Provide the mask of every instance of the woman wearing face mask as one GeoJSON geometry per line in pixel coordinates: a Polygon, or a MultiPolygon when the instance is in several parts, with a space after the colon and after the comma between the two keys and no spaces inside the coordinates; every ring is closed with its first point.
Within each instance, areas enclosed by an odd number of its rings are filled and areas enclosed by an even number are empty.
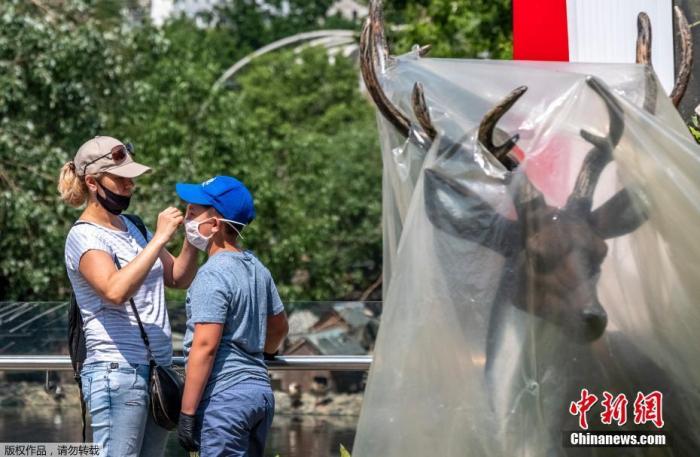
{"type": "Polygon", "coordinates": [[[134,179],[151,169],[134,161],[131,148],[114,138],[99,135],[83,144],[72,161],[65,164],[60,173],[58,189],[64,201],[75,208],[88,203],[68,235],[65,248],[65,260],[68,274],[82,316],[86,342],[87,355],[81,374],[83,395],[92,419],[93,441],[102,446],[102,456],[163,456],[168,432],[156,425],[148,411],[149,398],[148,387],[149,362],[147,352],[129,302],[132,297],[149,340],[152,355],[159,365],[170,365],[172,356],[171,330],[164,297],[164,287],[187,288],[196,274],[196,249],[185,240],[179,256],[175,258],[165,247],[183,221],[183,215],[177,208],[169,207],[159,214],[155,233],[147,232],[146,238],[130,219],[120,214],[128,208],[134,188],[134,179]]]}

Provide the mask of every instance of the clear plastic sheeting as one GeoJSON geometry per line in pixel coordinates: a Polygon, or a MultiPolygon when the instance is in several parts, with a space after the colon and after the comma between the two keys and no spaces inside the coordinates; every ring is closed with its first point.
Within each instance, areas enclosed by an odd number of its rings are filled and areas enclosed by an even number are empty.
{"type": "Polygon", "coordinates": [[[383,316],[353,450],[353,457],[460,456],[538,457],[547,456],[697,456],[700,446],[700,151],[656,79],[637,64],[584,64],[427,59],[411,54],[395,59],[381,78],[385,92],[398,108],[412,119],[411,92],[415,82],[422,83],[438,137],[422,146],[415,138],[404,138],[379,115],[384,171],[385,296],[383,316]],[[496,125],[495,145],[517,133],[520,139],[511,154],[520,164],[510,171],[476,140],[480,119],[515,87],[523,85],[529,89],[496,125]],[[662,431],[670,437],[671,446],[643,448],[564,447],[565,431],[662,431]],[[662,423],[635,417],[638,392],[647,395],[657,391],[662,395],[662,423]],[[626,422],[614,417],[611,424],[602,423],[604,393],[627,395],[626,422]],[[569,413],[571,403],[580,401],[583,388],[598,398],[587,413],[588,430],[581,429],[579,415],[569,413]]]}

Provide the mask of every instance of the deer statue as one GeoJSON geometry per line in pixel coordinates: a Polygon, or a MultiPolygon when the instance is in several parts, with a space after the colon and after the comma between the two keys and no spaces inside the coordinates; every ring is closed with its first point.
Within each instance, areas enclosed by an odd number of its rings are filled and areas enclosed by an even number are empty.
{"type": "MultiPolygon", "coordinates": [[[[561,208],[549,205],[543,195],[520,168],[523,163],[513,151],[519,135],[509,137],[495,126],[499,120],[527,91],[527,87],[518,87],[484,116],[476,132],[476,145],[438,135],[438,129],[432,123],[422,84],[415,83],[411,103],[418,127],[391,102],[382,89],[375,66],[388,60],[379,1],[373,1],[361,38],[360,59],[364,82],[380,113],[402,135],[426,150],[437,143],[437,159],[424,169],[423,194],[426,214],[430,222],[438,231],[499,253],[505,259],[488,326],[486,346],[485,377],[493,387],[493,408],[504,423],[504,429],[521,426],[532,405],[514,405],[514,393],[528,388],[518,376],[507,374],[522,370],[523,361],[514,360],[507,342],[510,323],[527,315],[543,322],[542,332],[557,333],[559,338],[530,342],[551,353],[548,362],[557,361],[558,367],[535,366],[527,368],[538,373],[551,369],[566,372],[567,386],[536,386],[555,389],[562,415],[553,419],[548,433],[553,444],[546,455],[651,455],[688,456],[698,454],[700,442],[692,430],[692,408],[700,406],[700,392],[688,392],[673,385],[664,371],[650,361],[619,332],[608,331],[606,305],[598,300],[597,287],[602,265],[608,251],[606,240],[634,232],[649,218],[648,209],[633,190],[624,188],[593,210],[593,195],[603,170],[609,164],[625,130],[625,112],[604,82],[590,75],[585,81],[592,94],[602,100],[608,115],[607,135],[601,137],[582,128],[580,135],[590,146],[566,204],[561,208]],[[577,398],[580,387],[603,390],[615,389],[632,397],[639,391],[660,390],[665,394],[667,410],[674,413],[666,423],[673,436],[673,448],[629,448],[591,454],[590,449],[563,449],[557,432],[576,429],[574,417],[567,413],[568,402],[577,398]],[[474,191],[461,171],[476,155],[483,156],[504,171],[499,177],[481,176],[481,183],[505,186],[515,212],[515,219],[504,216],[474,191]],[[564,341],[572,348],[559,360],[551,341],[564,341]],[[502,144],[494,145],[494,136],[502,144]]],[[[683,39],[683,66],[673,93],[673,102],[678,105],[687,84],[691,50],[687,22],[678,8],[676,14],[683,39]]],[[[639,15],[638,61],[650,68],[650,46],[651,34],[648,17],[639,15]]],[[[655,84],[648,69],[644,109],[653,114],[656,100],[655,84]]],[[[525,444],[516,455],[529,455],[525,444]]],[[[418,54],[425,55],[430,48],[422,47],[418,54]]],[[[606,427],[596,422],[599,430],[606,427]]]]}

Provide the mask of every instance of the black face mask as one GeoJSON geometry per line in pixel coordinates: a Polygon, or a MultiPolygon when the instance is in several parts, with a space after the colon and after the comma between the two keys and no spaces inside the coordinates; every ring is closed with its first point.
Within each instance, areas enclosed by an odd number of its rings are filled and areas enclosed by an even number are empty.
{"type": "Polygon", "coordinates": [[[123,211],[127,209],[130,203],[131,197],[116,194],[100,184],[99,186],[105,194],[104,198],[97,191],[96,196],[99,203],[109,212],[115,215],[119,215],[123,211]]]}

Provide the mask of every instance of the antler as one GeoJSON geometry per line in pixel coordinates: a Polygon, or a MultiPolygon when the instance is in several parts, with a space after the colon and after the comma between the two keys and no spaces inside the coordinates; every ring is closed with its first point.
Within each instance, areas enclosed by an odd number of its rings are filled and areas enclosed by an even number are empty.
{"type": "Polygon", "coordinates": [[[588,219],[591,225],[597,234],[605,239],[616,237],[629,233],[635,230],[644,222],[648,219],[648,208],[637,194],[633,193],[627,189],[622,189],[607,201],[591,213],[588,219]]]}
{"type": "MultiPolygon", "coordinates": [[[[424,201],[428,218],[435,227],[454,236],[472,241],[507,256],[512,255],[513,251],[518,249],[520,221],[513,221],[503,216],[481,197],[478,193],[471,190],[466,181],[450,174],[450,168],[425,168],[424,201]]],[[[453,143],[446,155],[454,155],[462,149],[461,145],[453,143]]],[[[495,180],[490,184],[499,185],[495,180]]]]}
{"type": "MultiPolygon", "coordinates": [[[[375,62],[379,62],[383,65],[389,55],[385,40],[381,6],[381,0],[371,0],[369,15],[363,27],[360,42],[360,59],[361,73],[367,89],[375,104],[384,117],[393,125],[402,136],[409,138],[411,131],[411,120],[399,110],[389,99],[384,92],[378,79],[375,67],[375,62]]],[[[431,138],[421,131],[414,131],[416,140],[423,145],[430,144],[431,138]]],[[[419,55],[426,55],[430,50],[430,44],[419,48],[419,55]]]]}
{"type": "MultiPolygon", "coordinates": [[[[483,117],[478,130],[478,140],[488,151],[510,171],[517,167],[518,160],[508,154],[519,140],[519,134],[515,134],[498,147],[493,142],[494,131],[497,129],[496,124],[515,103],[527,90],[527,86],[520,86],[514,90],[493,108],[483,117]]],[[[431,140],[435,140],[437,132],[433,125],[425,99],[424,90],[421,83],[415,83],[412,95],[412,105],[415,116],[423,130],[427,133],[431,140]]],[[[499,133],[505,136],[505,132],[498,130],[499,133]]]]}
{"type": "MultiPolygon", "coordinates": [[[[409,137],[411,130],[411,121],[389,99],[384,92],[377,76],[375,62],[384,62],[388,57],[388,52],[385,41],[381,7],[381,0],[370,0],[369,15],[363,27],[360,42],[360,63],[362,76],[369,93],[380,112],[404,137],[409,137]]],[[[480,125],[478,138],[481,143],[500,161],[510,170],[514,169],[517,165],[517,161],[507,155],[512,148],[520,137],[516,134],[500,146],[493,145],[493,135],[496,124],[501,117],[505,114],[527,89],[524,85],[515,90],[500,103],[485,115],[480,125]]],[[[437,132],[431,120],[422,85],[417,82],[413,89],[412,103],[415,116],[425,133],[416,130],[417,140],[423,144],[429,144],[436,138],[437,132]]],[[[418,53],[421,57],[426,55],[430,50],[430,45],[418,47],[418,53]]]]}
{"type": "MultiPolygon", "coordinates": [[[[648,15],[644,12],[640,12],[638,16],[638,33],[636,49],[636,63],[647,65],[645,72],[645,92],[644,109],[654,115],[657,95],[657,87],[652,74],[652,38],[651,23],[648,15]]],[[[689,25],[683,12],[679,6],[675,6],[674,10],[677,28],[681,38],[681,51],[680,66],[673,89],[670,96],[674,106],[678,106],[688,86],[693,60],[693,50],[692,39],[689,25]]]]}
{"type": "Polygon", "coordinates": [[[362,76],[369,93],[380,112],[404,137],[408,137],[410,129],[410,120],[393,105],[383,91],[375,70],[375,63],[379,58],[378,43],[383,44],[384,39],[381,7],[373,1],[370,4],[370,13],[363,27],[360,42],[360,63],[362,76]]]}
{"type": "Polygon", "coordinates": [[[639,12],[637,20],[637,27],[638,31],[636,47],[636,63],[651,65],[652,63],[652,36],[651,25],[649,17],[645,12],[639,12]]]}
{"type": "Polygon", "coordinates": [[[425,98],[423,87],[421,83],[415,82],[412,94],[412,105],[414,113],[422,129],[425,131],[433,142],[438,134],[432,122],[425,98]]]}
{"type": "Polygon", "coordinates": [[[690,29],[686,18],[679,6],[675,6],[674,9],[677,25],[681,38],[681,53],[680,66],[674,87],[670,95],[673,103],[677,107],[686,91],[690,76],[693,59],[693,48],[690,29]]]}
{"type": "Polygon", "coordinates": [[[652,36],[651,25],[649,17],[645,12],[640,12],[638,16],[637,25],[638,31],[636,47],[636,63],[645,65],[644,71],[645,73],[645,95],[643,105],[643,109],[651,114],[655,114],[657,95],[657,85],[653,74],[652,57],[652,36]]]}
{"type": "Polygon", "coordinates": [[[493,135],[497,123],[503,116],[527,90],[527,86],[520,86],[514,90],[484,116],[480,124],[478,134],[478,138],[481,144],[495,156],[509,171],[518,166],[518,161],[507,155],[515,145],[519,139],[519,133],[514,135],[498,147],[493,142],[493,135]]]}
{"type": "MultiPolygon", "coordinates": [[[[493,142],[493,136],[496,129],[496,124],[527,90],[527,86],[520,86],[515,89],[493,108],[483,117],[479,127],[478,136],[480,143],[489,151],[510,171],[514,170],[519,164],[518,159],[509,154],[519,139],[519,133],[514,135],[497,147],[493,142]]],[[[546,205],[545,197],[532,183],[524,172],[514,178],[519,181],[514,183],[513,201],[520,223],[526,226],[529,217],[533,215],[538,209],[546,205]]],[[[499,129],[499,133],[505,136],[505,132],[499,129]]]]}
{"type": "Polygon", "coordinates": [[[587,76],[586,83],[604,100],[609,116],[609,129],[607,137],[599,137],[585,130],[581,130],[580,135],[593,146],[585,158],[575,184],[574,189],[567,203],[567,208],[575,205],[577,210],[589,213],[591,208],[593,193],[598,180],[604,168],[612,159],[612,152],[621,139],[624,128],[623,110],[605,85],[595,77],[587,76]]]}

